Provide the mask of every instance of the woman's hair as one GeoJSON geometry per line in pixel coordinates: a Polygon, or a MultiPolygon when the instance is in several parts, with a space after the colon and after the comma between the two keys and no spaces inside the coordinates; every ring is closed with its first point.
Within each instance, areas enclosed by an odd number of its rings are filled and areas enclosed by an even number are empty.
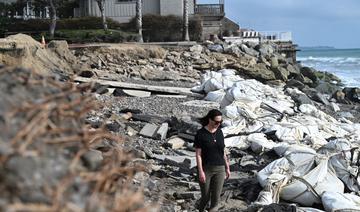
{"type": "Polygon", "coordinates": [[[219,110],[215,109],[213,109],[209,111],[206,116],[205,116],[201,118],[200,119],[200,123],[203,125],[201,126],[205,126],[208,125],[209,121],[209,119],[213,119],[212,120],[217,116],[222,116],[222,114],[219,110]]]}

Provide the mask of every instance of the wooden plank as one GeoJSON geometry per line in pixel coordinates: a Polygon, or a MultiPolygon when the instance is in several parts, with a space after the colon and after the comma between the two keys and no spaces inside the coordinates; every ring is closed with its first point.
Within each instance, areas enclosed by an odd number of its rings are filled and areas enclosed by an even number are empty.
{"type": "Polygon", "coordinates": [[[190,89],[190,88],[177,87],[161,86],[148,85],[142,84],[136,84],[123,82],[115,81],[110,81],[97,79],[87,78],[76,76],[73,81],[86,83],[91,82],[98,83],[102,85],[107,85],[111,87],[120,88],[134,89],[139,90],[143,90],[155,92],[159,92],[173,94],[180,94],[197,97],[203,97],[203,95],[195,93],[193,93],[190,89]]]}

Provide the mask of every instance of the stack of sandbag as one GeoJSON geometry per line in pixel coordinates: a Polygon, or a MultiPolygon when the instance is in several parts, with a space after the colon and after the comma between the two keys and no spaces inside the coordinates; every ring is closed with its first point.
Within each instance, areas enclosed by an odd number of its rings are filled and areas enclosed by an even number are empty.
{"type": "Polygon", "coordinates": [[[269,184],[273,184],[277,182],[283,183],[285,178],[286,183],[280,190],[280,195],[281,199],[300,204],[304,206],[310,206],[316,203],[321,203],[321,195],[326,191],[344,193],[344,185],[337,177],[333,171],[328,167],[328,158],[309,152],[292,152],[284,157],[274,161],[271,163],[258,173],[258,180],[261,186],[265,187],[269,184]]]}

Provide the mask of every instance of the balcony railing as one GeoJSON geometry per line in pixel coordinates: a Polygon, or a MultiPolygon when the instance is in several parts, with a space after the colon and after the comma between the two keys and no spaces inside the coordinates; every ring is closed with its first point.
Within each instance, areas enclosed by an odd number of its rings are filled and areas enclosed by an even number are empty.
{"type": "Polygon", "coordinates": [[[199,4],[195,6],[195,14],[203,15],[214,16],[223,16],[224,14],[224,4],[199,4]]]}

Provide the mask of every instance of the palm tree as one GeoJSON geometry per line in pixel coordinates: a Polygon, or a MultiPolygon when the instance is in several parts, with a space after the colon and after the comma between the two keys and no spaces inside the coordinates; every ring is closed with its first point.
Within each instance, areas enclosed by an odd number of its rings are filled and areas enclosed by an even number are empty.
{"type": "Polygon", "coordinates": [[[97,3],[100,11],[101,13],[102,22],[103,26],[103,28],[106,32],[108,30],[107,21],[106,23],[105,8],[105,0],[96,0],[97,3]]]}
{"type": "Polygon", "coordinates": [[[190,40],[189,37],[189,1],[187,0],[183,0],[183,7],[184,5],[183,10],[183,39],[184,41],[188,41],[190,40]]]}
{"type": "Polygon", "coordinates": [[[142,0],[137,0],[136,3],[136,17],[137,21],[138,37],[138,42],[143,42],[142,29],[142,0]]]}
{"type": "Polygon", "coordinates": [[[49,29],[50,33],[50,38],[53,38],[54,36],[56,26],[57,18],[57,3],[59,2],[54,2],[54,0],[49,0],[49,2],[51,10],[51,16],[50,31],[49,29]]]}

